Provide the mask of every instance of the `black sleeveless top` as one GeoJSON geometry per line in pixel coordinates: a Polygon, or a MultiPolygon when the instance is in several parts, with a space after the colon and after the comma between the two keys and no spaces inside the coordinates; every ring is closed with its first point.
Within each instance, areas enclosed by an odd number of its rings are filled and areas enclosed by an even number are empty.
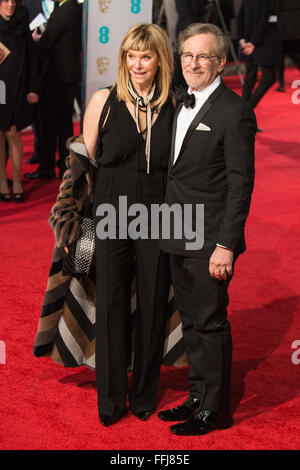
{"type": "Polygon", "coordinates": [[[96,157],[99,167],[94,195],[96,205],[104,202],[117,203],[120,195],[127,196],[129,204],[138,202],[143,204],[160,203],[164,201],[168,164],[170,153],[172,126],[174,107],[170,96],[167,101],[162,107],[151,129],[151,148],[150,173],[147,175],[147,165],[145,153],[145,140],[142,134],[138,133],[135,121],[127,107],[125,101],[118,101],[117,97],[113,96],[105,125],[99,131],[98,147],[96,157]]]}

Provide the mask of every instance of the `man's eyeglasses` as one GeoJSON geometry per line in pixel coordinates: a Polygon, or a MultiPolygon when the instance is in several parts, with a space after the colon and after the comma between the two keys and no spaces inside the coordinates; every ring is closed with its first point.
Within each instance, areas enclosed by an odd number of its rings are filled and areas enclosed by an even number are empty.
{"type": "Polygon", "coordinates": [[[205,54],[193,55],[191,53],[187,52],[182,52],[178,55],[180,55],[181,59],[184,64],[188,64],[192,62],[193,58],[195,58],[197,63],[200,63],[200,65],[207,65],[213,58],[217,58],[217,56],[209,55],[205,54]]]}

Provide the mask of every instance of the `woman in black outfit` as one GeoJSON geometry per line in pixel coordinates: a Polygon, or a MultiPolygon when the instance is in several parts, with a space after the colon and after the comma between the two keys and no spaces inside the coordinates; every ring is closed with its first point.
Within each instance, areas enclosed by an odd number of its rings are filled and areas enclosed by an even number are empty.
{"type": "Polygon", "coordinates": [[[33,104],[38,101],[37,89],[38,85],[38,68],[36,55],[28,24],[28,19],[25,14],[23,8],[17,8],[16,0],[0,0],[0,41],[11,53],[6,57],[4,53],[4,48],[0,46],[0,79],[5,88],[5,103],[0,103],[0,192],[2,201],[10,202],[12,198],[8,187],[6,171],[6,155],[5,142],[7,138],[13,176],[13,197],[16,202],[23,202],[24,196],[21,181],[21,173],[23,153],[23,149],[20,131],[33,122],[33,104]]]}
{"type": "MultiPolygon", "coordinates": [[[[96,373],[100,422],[107,426],[117,421],[126,414],[127,384],[127,347],[126,320],[128,292],[128,264],[133,253],[136,259],[137,299],[136,336],[131,388],[129,398],[131,412],[144,421],[155,411],[160,365],[162,358],[170,283],[168,257],[160,251],[157,239],[142,237],[136,239],[126,227],[126,220],[119,217],[120,196],[125,196],[128,209],[135,203],[143,204],[149,211],[152,204],[161,204],[164,199],[171,139],[171,129],[174,105],[169,91],[173,66],[172,50],[166,34],[157,25],[143,24],[132,27],[123,40],[119,54],[119,65],[117,82],[111,91],[104,89],[96,92],[89,103],[84,120],[83,136],[90,158],[96,158],[99,168],[96,180],[94,200],[97,227],[96,248],[97,269],[96,280],[96,373]],[[109,233],[106,239],[100,234],[101,204],[109,203],[117,213],[116,222],[108,224],[109,233]],[[98,121],[109,94],[111,100],[106,120],[98,135],[98,121]]],[[[145,233],[151,234],[151,224],[140,229],[145,233]]],[[[128,220],[128,226],[135,217],[131,216],[128,220]]]]}

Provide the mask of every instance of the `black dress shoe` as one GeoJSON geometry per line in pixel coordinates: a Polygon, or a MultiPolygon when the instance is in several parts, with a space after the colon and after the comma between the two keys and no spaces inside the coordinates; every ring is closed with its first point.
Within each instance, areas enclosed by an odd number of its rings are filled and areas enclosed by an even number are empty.
{"type": "Polygon", "coordinates": [[[40,162],[40,160],[38,156],[34,155],[32,157],[26,160],[26,163],[29,164],[36,164],[40,162]]]}
{"type": "Polygon", "coordinates": [[[118,413],[112,416],[108,416],[100,413],[99,416],[101,421],[104,426],[108,426],[113,424],[117,422],[128,413],[128,409],[125,409],[118,413]]]}
{"type": "Polygon", "coordinates": [[[219,413],[208,410],[203,410],[197,413],[190,419],[184,422],[176,424],[170,427],[171,432],[177,435],[187,436],[202,435],[206,434],[214,430],[219,429],[226,429],[231,427],[233,423],[233,419],[231,414],[227,413],[219,413]]]}
{"type": "Polygon", "coordinates": [[[157,416],[164,421],[179,421],[186,420],[192,417],[199,409],[201,404],[199,398],[188,397],[186,401],[181,405],[177,407],[159,412],[157,416]]]}
{"type": "Polygon", "coordinates": [[[138,418],[143,421],[145,421],[154,413],[151,411],[146,411],[134,412],[132,411],[133,414],[138,418]]]}
{"type": "Polygon", "coordinates": [[[37,170],[31,173],[25,173],[24,176],[25,178],[30,179],[56,179],[56,174],[54,170],[43,170],[37,169],[37,170]]]}

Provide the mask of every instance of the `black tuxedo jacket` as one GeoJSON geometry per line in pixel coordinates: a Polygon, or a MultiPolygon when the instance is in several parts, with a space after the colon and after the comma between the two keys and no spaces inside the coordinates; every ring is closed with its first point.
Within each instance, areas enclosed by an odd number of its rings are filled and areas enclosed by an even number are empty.
{"type": "Polygon", "coordinates": [[[300,4],[299,0],[280,0],[278,5],[279,9],[279,21],[281,37],[284,41],[289,40],[300,40],[300,4]]]}
{"type": "Polygon", "coordinates": [[[243,0],[237,16],[237,25],[238,39],[244,39],[251,42],[255,45],[254,53],[249,56],[240,53],[240,60],[247,62],[253,62],[256,64],[264,66],[273,66],[278,64],[280,51],[280,32],[278,23],[270,23],[268,18],[272,15],[278,15],[278,6],[276,0],[243,0]]]}
{"type": "Polygon", "coordinates": [[[24,6],[28,9],[29,15],[29,22],[31,22],[39,13],[43,14],[42,1],[40,0],[23,0],[22,3],[23,7],[24,6]]]}
{"type": "MultiPolygon", "coordinates": [[[[204,104],[192,122],[185,137],[177,161],[173,164],[177,117],[182,105],[177,108],[174,121],[171,154],[165,202],[170,206],[176,203],[180,205],[189,204],[195,209],[196,204],[204,204],[204,244],[201,249],[193,250],[186,250],[186,243],[190,241],[184,236],[180,239],[160,239],[160,245],[162,250],[170,253],[193,257],[206,258],[210,257],[217,243],[234,250],[236,255],[245,250],[244,226],[249,210],[254,181],[254,157],[255,135],[257,127],[255,115],[253,111],[241,97],[228,88],[222,82],[219,86],[210,96],[204,104]],[[196,130],[200,122],[212,130],[196,130]]],[[[194,210],[193,215],[193,228],[195,228],[196,221],[194,210]]]]}
{"type": "Polygon", "coordinates": [[[206,9],[205,6],[206,0],[175,0],[176,8],[178,15],[178,20],[176,28],[176,33],[177,35],[190,24],[200,22],[205,22],[206,9]]]}
{"type": "Polygon", "coordinates": [[[67,2],[55,8],[49,19],[46,30],[38,44],[43,64],[43,75],[47,82],[56,83],[69,83],[78,84],[81,80],[81,56],[80,58],[82,36],[81,38],[82,24],[82,11],[81,7],[76,0],[67,0],[67,2]]]}

